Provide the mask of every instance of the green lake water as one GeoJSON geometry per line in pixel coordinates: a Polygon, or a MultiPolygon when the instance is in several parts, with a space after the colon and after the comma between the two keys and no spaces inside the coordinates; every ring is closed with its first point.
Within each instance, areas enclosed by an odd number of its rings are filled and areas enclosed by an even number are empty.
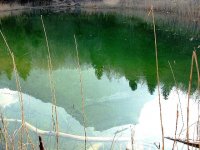
{"type": "MultiPolygon", "coordinates": [[[[160,142],[160,129],[158,105],[158,99],[155,58],[154,40],[153,27],[151,22],[133,15],[127,16],[114,13],[92,13],[90,14],[82,12],[71,13],[61,12],[50,12],[28,12],[15,16],[6,16],[1,19],[0,26],[14,55],[23,94],[25,114],[25,120],[38,128],[45,130],[52,130],[51,115],[52,92],[50,87],[46,44],[40,16],[42,13],[46,28],[52,61],[52,75],[55,86],[55,93],[57,102],[59,129],[62,132],[79,135],[84,135],[83,125],[80,77],[78,69],[74,37],[75,34],[77,40],[82,79],[85,108],[86,124],[88,136],[114,136],[116,131],[123,130],[121,136],[130,137],[130,125],[135,125],[136,133],[136,141],[138,141],[139,148],[144,149],[150,148],[155,149],[154,142],[160,142]]],[[[160,82],[161,88],[161,102],[163,106],[164,125],[166,125],[166,135],[174,136],[176,110],[177,96],[175,84],[169,64],[169,61],[173,69],[181,99],[184,119],[182,121],[186,120],[186,104],[192,52],[195,46],[198,56],[200,46],[199,29],[195,25],[188,28],[188,26],[175,27],[172,23],[167,25],[160,21],[156,26],[158,52],[160,82]]],[[[21,119],[14,73],[13,71],[12,60],[4,43],[3,38],[0,38],[0,103],[4,115],[8,118],[21,119]]],[[[83,143],[68,139],[61,138],[60,145],[60,149],[73,149],[83,149],[83,143]]],[[[196,115],[196,100],[197,74],[194,68],[193,82],[191,92],[192,100],[192,116],[196,115]]],[[[98,143],[88,144],[88,149],[93,145],[102,149],[110,149],[111,143],[98,143]]],[[[50,140],[44,136],[46,146],[50,149],[54,149],[52,145],[54,137],[50,140]]],[[[127,143],[116,143],[115,149],[124,148],[127,143]]],[[[166,148],[171,148],[172,144],[168,141],[166,148]]],[[[194,117],[190,121],[196,121],[194,117]]]]}

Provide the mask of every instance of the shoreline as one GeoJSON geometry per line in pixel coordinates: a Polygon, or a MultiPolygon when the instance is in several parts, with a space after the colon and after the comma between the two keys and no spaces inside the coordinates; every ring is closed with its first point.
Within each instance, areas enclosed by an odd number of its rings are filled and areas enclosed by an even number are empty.
{"type": "MultiPolygon", "coordinates": [[[[65,3],[60,3],[58,4],[51,5],[45,6],[37,6],[33,7],[29,5],[23,6],[17,5],[19,4],[12,5],[12,7],[6,7],[6,9],[1,9],[2,7],[0,6],[0,19],[9,16],[14,16],[19,15],[25,12],[37,11],[49,11],[49,10],[53,12],[69,12],[71,13],[84,12],[88,14],[101,13],[103,14],[112,13],[128,17],[134,16],[139,18],[143,18],[143,20],[149,23],[152,21],[150,17],[148,17],[148,13],[150,9],[150,8],[143,6],[139,5],[134,7],[130,6],[131,7],[103,6],[102,4],[92,3],[94,4],[88,3],[81,3],[81,5],[75,5],[77,4],[69,5],[65,3]]],[[[169,11],[165,9],[162,10],[154,8],[154,12],[156,17],[156,21],[158,25],[165,26],[169,26],[169,24],[173,24],[177,29],[181,29],[190,30],[193,32],[199,32],[200,28],[195,28],[200,25],[200,12],[193,10],[189,12],[185,11],[183,12],[181,11],[177,12],[173,11],[169,11]]],[[[198,33],[197,36],[199,36],[198,33]]]]}
{"type": "MultiPolygon", "coordinates": [[[[134,10],[149,11],[151,6],[151,4],[147,4],[129,5],[107,5],[102,2],[97,2],[93,3],[89,2],[84,2],[80,3],[75,3],[71,4],[63,3],[53,3],[50,5],[32,6],[29,4],[25,5],[21,5],[17,3],[9,4],[4,4],[0,3],[0,13],[3,13],[17,11],[37,10],[42,10],[49,9],[53,10],[55,9],[59,11],[59,10],[72,9],[78,9],[83,10],[85,9],[98,11],[99,10],[116,10],[114,11],[123,10],[134,10]]],[[[170,6],[166,6],[166,4],[159,5],[153,4],[154,8],[154,11],[158,13],[161,13],[166,14],[164,13],[170,14],[183,14],[189,16],[194,15],[200,18],[200,4],[199,6],[191,7],[191,9],[186,9],[183,5],[181,9],[179,6],[175,6],[171,5],[170,6]]]]}

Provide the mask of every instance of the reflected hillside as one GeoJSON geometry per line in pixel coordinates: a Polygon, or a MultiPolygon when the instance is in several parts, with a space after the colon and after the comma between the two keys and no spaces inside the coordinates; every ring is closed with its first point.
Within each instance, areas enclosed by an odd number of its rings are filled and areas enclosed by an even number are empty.
{"type": "MultiPolygon", "coordinates": [[[[154,92],[156,85],[154,45],[152,26],[144,22],[137,18],[131,17],[122,17],[114,15],[94,14],[90,16],[83,14],[70,14],[60,13],[58,14],[44,14],[44,17],[48,35],[53,62],[53,69],[56,70],[60,68],[76,68],[76,62],[73,35],[76,34],[79,46],[80,56],[80,61],[84,70],[91,66],[95,69],[96,78],[101,79],[102,75],[106,74],[108,78],[114,77],[117,78],[124,76],[129,82],[130,87],[134,90],[137,88],[137,81],[142,80],[147,82],[148,88],[151,94],[154,92]]],[[[19,73],[21,78],[26,80],[32,68],[38,68],[47,70],[47,56],[44,38],[41,25],[40,16],[36,14],[25,14],[15,17],[7,17],[1,20],[1,27],[7,38],[9,44],[14,52],[19,73]]],[[[163,95],[167,95],[174,85],[171,72],[169,68],[168,60],[171,63],[175,73],[176,79],[183,90],[187,89],[188,83],[191,55],[193,47],[198,47],[199,39],[188,39],[189,35],[177,35],[169,31],[167,32],[159,28],[157,32],[158,39],[159,61],[161,82],[163,85],[163,95]]],[[[0,73],[7,75],[8,79],[11,79],[12,73],[12,68],[11,61],[2,39],[0,41],[0,73]]]]}
{"type": "MultiPolygon", "coordinates": [[[[55,83],[57,105],[65,109],[67,113],[77,120],[83,125],[82,119],[81,106],[80,84],[73,36],[76,35],[78,44],[79,54],[83,78],[83,85],[85,100],[86,126],[93,127],[97,130],[106,130],[114,126],[120,126],[126,124],[137,124],[140,113],[145,103],[155,98],[157,84],[155,70],[154,39],[153,34],[152,25],[141,20],[135,17],[124,17],[120,15],[110,14],[105,15],[100,13],[90,15],[77,13],[53,13],[49,12],[43,14],[49,41],[53,67],[53,76],[55,83]]],[[[51,103],[51,93],[48,76],[47,53],[46,45],[41,22],[40,17],[37,13],[25,13],[21,15],[13,17],[6,17],[1,20],[1,28],[5,35],[10,46],[14,53],[17,67],[19,72],[23,92],[47,103],[51,103]]],[[[162,95],[166,100],[174,84],[168,62],[170,62],[173,68],[179,88],[184,92],[187,91],[191,59],[191,55],[194,47],[198,47],[199,43],[199,38],[190,39],[191,35],[187,32],[181,35],[174,34],[173,30],[168,31],[158,26],[157,34],[159,54],[159,67],[160,79],[162,86],[162,95]]],[[[16,85],[13,72],[11,59],[1,37],[0,42],[0,88],[8,88],[12,90],[16,90],[16,85]]],[[[191,91],[195,91],[197,85],[195,80],[191,91]]],[[[196,79],[196,74],[194,69],[194,79],[196,79]]]]}

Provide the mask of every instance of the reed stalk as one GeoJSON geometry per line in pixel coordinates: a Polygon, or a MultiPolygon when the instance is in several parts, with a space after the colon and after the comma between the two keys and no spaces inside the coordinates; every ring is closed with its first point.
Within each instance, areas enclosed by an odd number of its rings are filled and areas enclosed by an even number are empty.
{"type": "Polygon", "coordinates": [[[22,150],[23,146],[23,139],[24,129],[26,132],[27,136],[27,140],[31,143],[32,149],[34,149],[34,145],[33,145],[30,137],[28,131],[24,125],[25,120],[24,113],[24,105],[21,86],[20,83],[20,81],[17,68],[16,65],[15,57],[10,47],[7,42],[6,38],[1,30],[0,29],[0,33],[3,39],[5,44],[12,59],[13,68],[15,77],[16,84],[18,93],[19,101],[20,105],[21,113],[22,126],[20,130],[22,132],[18,133],[20,134],[20,139],[19,144],[20,142],[20,147],[22,150]]]}
{"type": "Polygon", "coordinates": [[[131,146],[132,150],[134,150],[134,145],[135,139],[134,141],[135,132],[135,128],[131,128],[131,146]]]}
{"type": "Polygon", "coordinates": [[[48,55],[47,60],[48,64],[49,78],[50,85],[52,96],[52,113],[53,127],[54,129],[54,125],[55,123],[56,139],[56,146],[57,150],[59,149],[59,138],[58,134],[59,130],[58,120],[58,116],[56,103],[57,103],[56,97],[55,84],[53,78],[53,71],[52,73],[53,68],[52,63],[50,50],[49,45],[48,38],[45,26],[43,19],[43,17],[41,14],[41,20],[44,34],[46,42],[46,44],[48,55]],[[55,115],[55,121],[54,118],[54,113],[55,115]]]}
{"type": "Polygon", "coordinates": [[[179,105],[177,104],[176,118],[176,124],[174,136],[174,141],[173,145],[172,150],[174,150],[176,142],[177,137],[177,133],[178,123],[179,113],[178,109],[179,105]]]}
{"type": "Polygon", "coordinates": [[[182,106],[180,98],[180,95],[178,90],[178,86],[174,72],[172,66],[170,62],[168,60],[168,65],[169,63],[170,68],[173,78],[175,85],[176,91],[178,98],[179,104],[181,115],[182,122],[183,124],[183,128],[184,126],[184,122],[183,115],[182,106]]]}
{"type": "Polygon", "coordinates": [[[199,69],[198,60],[195,48],[193,52],[194,54],[194,58],[196,66],[197,76],[198,80],[198,84],[197,89],[199,93],[200,87],[200,78],[199,69]]]}
{"type": "Polygon", "coordinates": [[[149,13],[150,14],[152,15],[153,26],[154,38],[155,51],[156,59],[156,66],[157,82],[158,98],[159,104],[160,120],[161,129],[162,135],[162,150],[164,150],[164,129],[163,125],[162,112],[162,108],[160,94],[160,86],[159,71],[158,58],[158,54],[157,41],[156,28],[155,23],[154,10],[152,5],[151,8],[151,9],[149,13]]]}
{"type": "MultiPolygon", "coordinates": [[[[195,54],[193,51],[191,65],[190,71],[189,84],[188,89],[188,93],[187,108],[187,123],[186,138],[188,144],[189,142],[189,115],[190,109],[189,111],[190,103],[190,98],[191,86],[192,82],[193,68],[195,54]]],[[[188,150],[189,150],[189,146],[187,143],[188,147],[188,150]]]]}
{"type": "Polygon", "coordinates": [[[110,150],[113,150],[114,148],[114,142],[117,134],[115,133],[113,137],[113,140],[112,141],[110,150]]]}
{"type": "Polygon", "coordinates": [[[169,61],[168,61],[170,68],[170,69],[172,73],[173,78],[175,83],[176,91],[178,96],[179,104],[177,102],[176,120],[175,130],[174,137],[174,141],[173,145],[172,150],[174,150],[176,142],[177,130],[178,125],[179,111],[178,112],[179,105],[180,104],[181,113],[183,125],[181,131],[183,130],[184,126],[183,116],[182,111],[181,103],[178,90],[178,86],[176,80],[172,67],[169,61]]]}
{"type": "Polygon", "coordinates": [[[84,128],[85,141],[84,145],[85,143],[85,150],[87,149],[87,138],[86,127],[85,112],[85,100],[83,90],[83,82],[81,69],[79,56],[78,47],[78,46],[75,34],[74,33],[74,38],[76,53],[77,61],[77,65],[79,73],[79,75],[80,79],[79,77],[80,85],[80,90],[82,101],[82,112],[84,128]]]}
{"type": "MultiPolygon", "coordinates": [[[[178,98],[179,104],[176,105],[180,107],[180,108],[182,123],[182,127],[179,133],[178,139],[179,138],[183,130],[185,125],[184,124],[183,114],[182,110],[182,106],[179,93],[178,90],[178,86],[175,76],[173,69],[170,62],[168,60],[168,63],[170,67],[170,68],[173,78],[175,84],[176,92],[178,96],[178,98]]],[[[178,118],[176,118],[176,128],[175,135],[175,139],[178,137],[176,137],[178,122],[178,118]]],[[[179,111],[177,110],[178,115],[179,113],[179,111]]],[[[176,116],[176,117],[180,117],[178,116],[180,115],[176,116]]]]}
{"type": "Polygon", "coordinates": [[[5,44],[6,44],[6,46],[11,57],[14,71],[15,76],[16,84],[18,91],[19,100],[21,112],[22,128],[20,135],[21,135],[20,138],[20,146],[21,150],[23,147],[22,145],[23,141],[22,143],[23,137],[24,121],[24,111],[23,102],[23,98],[21,92],[21,88],[20,84],[17,70],[15,60],[14,55],[9,46],[7,42],[6,38],[1,30],[0,31],[0,32],[5,44]]]}
{"type": "MultiPolygon", "coordinates": [[[[198,81],[198,87],[197,85],[198,94],[200,94],[200,87],[199,89],[200,82],[200,78],[199,69],[198,60],[195,48],[194,50],[194,57],[196,66],[198,81]]],[[[198,112],[197,127],[197,139],[195,140],[199,141],[200,137],[199,136],[199,126],[200,122],[199,124],[200,120],[199,121],[200,117],[200,113],[199,108],[200,110],[200,105],[198,101],[198,112]]]]}
{"type": "Polygon", "coordinates": [[[0,116],[1,117],[1,121],[3,129],[2,134],[4,138],[5,144],[5,150],[9,150],[9,140],[7,128],[7,125],[3,117],[2,112],[0,116]]]}

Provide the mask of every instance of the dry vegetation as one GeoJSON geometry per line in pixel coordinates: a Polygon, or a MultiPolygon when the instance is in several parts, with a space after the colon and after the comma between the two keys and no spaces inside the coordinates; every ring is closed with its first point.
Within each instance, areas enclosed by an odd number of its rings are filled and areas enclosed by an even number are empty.
{"type": "MultiPolygon", "coordinates": [[[[156,11],[167,11],[183,13],[187,12],[188,13],[194,13],[194,12],[198,13],[199,7],[199,2],[191,1],[192,2],[186,1],[167,1],[169,0],[163,1],[153,1],[149,3],[150,1],[145,0],[141,1],[134,1],[123,0],[119,1],[116,1],[117,3],[114,2],[110,3],[104,1],[96,2],[88,2],[82,3],[82,7],[103,8],[108,7],[115,8],[119,7],[120,8],[132,8],[149,9],[152,3],[156,11]]],[[[22,116],[21,127],[16,131],[22,131],[16,133],[19,134],[19,143],[20,149],[27,149],[26,143],[32,145],[26,126],[27,126],[24,119],[23,104],[23,97],[21,96],[22,90],[21,92],[20,82],[19,82],[17,69],[15,63],[14,56],[8,45],[4,36],[1,31],[1,34],[8,49],[10,53],[11,59],[12,57],[13,66],[16,78],[16,84],[18,88],[19,94],[19,99],[21,106],[22,116]],[[27,140],[24,143],[23,139],[23,135],[25,132],[27,140]]],[[[42,23],[44,30],[46,41],[48,53],[49,79],[51,84],[52,98],[52,118],[54,129],[56,134],[55,135],[57,139],[57,149],[59,149],[58,145],[59,131],[56,107],[56,99],[52,71],[51,57],[46,33],[45,28],[42,17],[41,16],[42,23]]],[[[16,147],[14,141],[10,140],[13,135],[9,135],[6,119],[1,115],[1,136],[5,145],[6,150],[16,147]]],[[[188,93],[187,128],[187,142],[189,142],[189,117],[190,87],[192,83],[192,78],[193,64],[195,60],[197,68],[198,72],[199,72],[197,57],[195,51],[194,51],[192,55],[192,59],[191,72],[189,83],[188,93]]],[[[79,63],[79,59],[76,38],[74,37],[75,41],[77,56],[78,67],[80,76],[80,81],[82,100],[82,110],[84,123],[85,125],[84,102],[81,71],[79,63]]],[[[151,9],[152,16],[154,28],[155,47],[156,59],[156,64],[157,74],[158,86],[159,84],[159,78],[158,63],[159,65],[157,54],[159,50],[157,50],[156,37],[155,22],[154,18],[153,9],[151,9]]],[[[22,9],[25,7],[15,3],[11,5],[9,4],[0,4],[0,11],[10,10],[17,9],[22,9]]],[[[163,133],[162,138],[163,145],[162,149],[164,150],[164,135],[162,119],[162,110],[160,101],[160,97],[159,99],[160,113],[162,132],[163,133]]],[[[86,139],[90,139],[86,135],[86,131],[84,126],[85,138],[84,136],[85,146],[86,150],[86,139]]],[[[40,139],[40,144],[43,148],[41,136],[40,139]]],[[[177,114],[173,114],[177,116],[179,110],[177,105],[177,114]]],[[[32,146],[32,149],[36,149],[34,148],[39,146],[32,146]]],[[[198,82],[200,77],[198,73],[198,82]]],[[[158,93],[160,93],[159,90],[159,85],[158,88],[158,93]]],[[[175,137],[176,139],[176,130],[175,132],[175,137]]],[[[177,121],[176,126],[177,128],[177,121]]],[[[177,140],[175,139],[174,142],[177,140]]]]}
{"type": "Polygon", "coordinates": [[[8,4],[4,3],[0,3],[0,11],[5,11],[14,10],[18,10],[26,8],[25,7],[17,3],[8,4]]]}
{"type": "Polygon", "coordinates": [[[81,0],[75,0],[77,1],[71,0],[66,0],[62,1],[58,0],[48,0],[38,1],[40,0],[32,1],[28,1],[24,0],[23,2],[13,3],[12,1],[8,3],[0,3],[0,11],[13,10],[17,10],[25,8],[31,8],[31,9],[40,7],[49,8],[53,8],[60,9],[58,8],[77,7],[85,8],[102,9],[107,9],[105,8],[114,9],[126,9],[130,8],[130,9],[134,8],[135,9],[146,10],[150,10],[152,4],[154,7],[154,11],[165,12],[172,12],[188,14],[197,13],[200,15],[200,1],[196,0],[81,0]]]}
{"type": "Polygon", "coordinates": [[[183,0],[139,0],[112,0],[108,2],[108,0],[105,0],[101,1],[90,1],[82,2],[82,6],[84,7],[93,8],[102,8],[100,9],[109,8],[121,8],[119,9],[127,8],[125,9],[130,8],[139,9],[146,10],[144,9],[150,10],[152,4],[154,7],[154,11],[165,12],[187,13],[199,13],[200,7],[200,1],[190,0],[187,1],[183,0]],[[111,2],[112,1],[114,2],[111,2]]]}

